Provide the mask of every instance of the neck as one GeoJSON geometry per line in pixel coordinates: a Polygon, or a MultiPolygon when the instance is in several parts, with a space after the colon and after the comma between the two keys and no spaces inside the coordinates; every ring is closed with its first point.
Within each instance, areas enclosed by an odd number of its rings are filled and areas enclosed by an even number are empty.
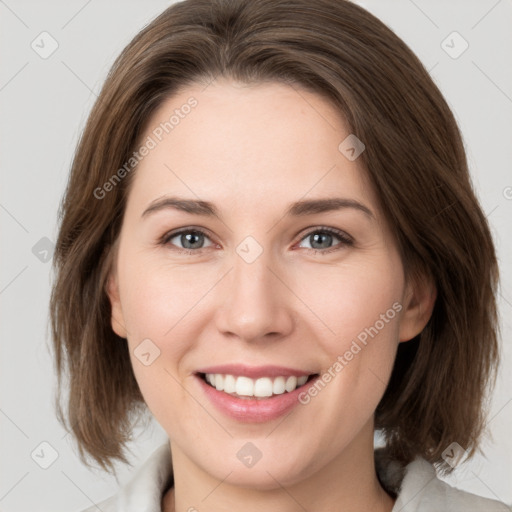
{"type": "Polygon", "coordinates": [[[291,485],[283,486],[276,481],[272,489],[255,489],[229,483],[229,475],[223,480],[216,479],[193,462],[171,441],[174,475],[174,486],[162,498],[162,512],[180,512],[205,508],[216,512],[238,510],[249,512],[259,512],[263,510],[272,510],[276,512],[295,512],[300,509],[310,512],[332,512],[342,510],[360,511],[391,512],[395,501],[380,485],[375,470],[373,448],[373,424],[371,429],[361,433],[360,437],[327,464],[320,468],[309,476],[291,485]]]}

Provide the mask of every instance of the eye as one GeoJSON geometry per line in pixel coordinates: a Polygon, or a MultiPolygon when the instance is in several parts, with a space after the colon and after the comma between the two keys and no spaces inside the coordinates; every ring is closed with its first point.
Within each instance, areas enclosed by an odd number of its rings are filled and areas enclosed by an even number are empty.
{"type": "MultiPolygon", "coordinates": [[[[200,252],[204,249],[215,245],[211,240],[207,233],[200,229],[192,228],[187,228],[164,235],[159,244],[167,246],[171,245],[173,249],[190,254],[200,252]]],[[[354,242],[352,238],[342,231],[326,227],[322,227],[311,231],[302,238],[301,241],[309,241],[309,247],[303,247],[307,249],[325,254],[342,248],[345,246],[352,246],[354,242]],[[334,239],[338,239],[339,243],[332,245],[334,239]]]]}
{"type": "Polygon", "coordinates": [[[301,239],[301,241],[309,241],[310,246],[304,248],[314,250],[315,252],[328,253],[340,249],[345,246],[353,246],[353,240],[350,236],[343,232],[332,228],[322,227],[309,232],[306,236],[301,239]],[[333,240],[338,238],[339,243],[332,246],[333,240]]]}
{"type": "Polygon", "coordinates": [[[198,252],[202,249],[213,245],[206,233],[201,230],[188,228],[175,232],[164,235],[163,239],[160,241],[164,245],[171,245],[176,246],[177,249],[186,252],[198,252]],[[209,244],[205,245],[205,240],[209,240],[209,244]]]}

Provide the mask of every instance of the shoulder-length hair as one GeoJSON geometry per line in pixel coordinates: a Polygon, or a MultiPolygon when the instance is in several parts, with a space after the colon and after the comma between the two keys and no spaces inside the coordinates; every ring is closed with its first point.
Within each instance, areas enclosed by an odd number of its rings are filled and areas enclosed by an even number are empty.
{"type": "Polygon", "coordinates": [[[187,0],[172,5],[136,35],[115,62],[91,112],[77,148],[60,213],[60,228],[54,256],[55,280],[51,300],[51,325],[59,391],[55,400],[59,421],[73,433],[83,463],[87,452],[104,470],[113,470],[113,459],[128,462],[123,451],[131,437],[133,414],[146,408],[131,367],[127,344],[112,331],[110,321],[111,310],[105,286],[111,268],[113,248],[118,235],[134,170],[121,173],[140,141],[150,117],[165,99],[193,83],[208,83],[221,75],[244,83],[279,82],[301,87],[329,98],[366,148],[361,158],[398,244],[407,279],[429,276],[437,288],[436,304],[427,326],[414,340],[400,344],[390,381],[375,414],[375,426],[383,431],[391,456],[405,464],[418,455],[437,463],[444,449],[455,441],[473,455],[485,424],[484,404],[493,381],[498,360],[496,292],[499,274],[489,226],[472,189],[462,138],[451,110],[421,62],[400,38],[369,12],[345,0],[187,0]],[[62,376],[69,376],[69,392],[66,413],[61,406],[62,376]]]}

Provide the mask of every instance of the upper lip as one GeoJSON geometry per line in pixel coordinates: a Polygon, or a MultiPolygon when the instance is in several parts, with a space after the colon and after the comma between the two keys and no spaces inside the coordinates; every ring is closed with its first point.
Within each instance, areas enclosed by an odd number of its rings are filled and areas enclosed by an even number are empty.
{"type": "Polygon", "coordinates": [[[308,376],[317,373],[298,369],[281,366],[268,365],[264,366],[249,366],[241,364],[223,364],[225,365],[220,365],[205,367],[197,370],[197,373],[208,374],[229,374],[235,376],[243,376],[254,379],[263,377],[294,376],[298,377],[303,376],[308,376]]]}

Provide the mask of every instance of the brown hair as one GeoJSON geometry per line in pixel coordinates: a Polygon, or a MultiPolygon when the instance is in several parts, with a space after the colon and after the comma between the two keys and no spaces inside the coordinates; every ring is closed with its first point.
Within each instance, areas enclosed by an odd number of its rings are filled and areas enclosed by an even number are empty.
{"type": "Polygon", "coordinates": [[[407,277],[430,276],[438,289],[434,311],[424,331],[410,342],[400,344],[391,378],[375,415],[375,427],[383,430],[391,456],[405,464],[419,454],[434,463],[453,440],[473,454],[484,426],[484,404],[498,360],[496,294],[498,271],[490,230],[471,186],[461,135],[449,107],[422,64],[402,40],[370,13],[346,0],[188,0],[172,5],[139,33],[116,60],[89,117],[73,161],[69,182],[60,210],[60,230],[55,250],[54,267],[56,278],[51,299],[51,322],[59,389],[66,368],[69,378],[68,411],[63,414],[59,392],[56,401],[59,420],[73,432],[84,464],[86,451],[106,470],[113,470],[113,459],[128,462],[122,450],[131,437],[133,413],[147,410],[133,373],[126,343],[110,329],[111,308],[105,289],[133,171],[99,199],[97,191],[130,158],[153,112],[166,98],[191,83],[208,82],[221,75],[246,83],[275,81],[303,87],[329,98],[367,148],[361,156],[399,246],[407,277]]]}

